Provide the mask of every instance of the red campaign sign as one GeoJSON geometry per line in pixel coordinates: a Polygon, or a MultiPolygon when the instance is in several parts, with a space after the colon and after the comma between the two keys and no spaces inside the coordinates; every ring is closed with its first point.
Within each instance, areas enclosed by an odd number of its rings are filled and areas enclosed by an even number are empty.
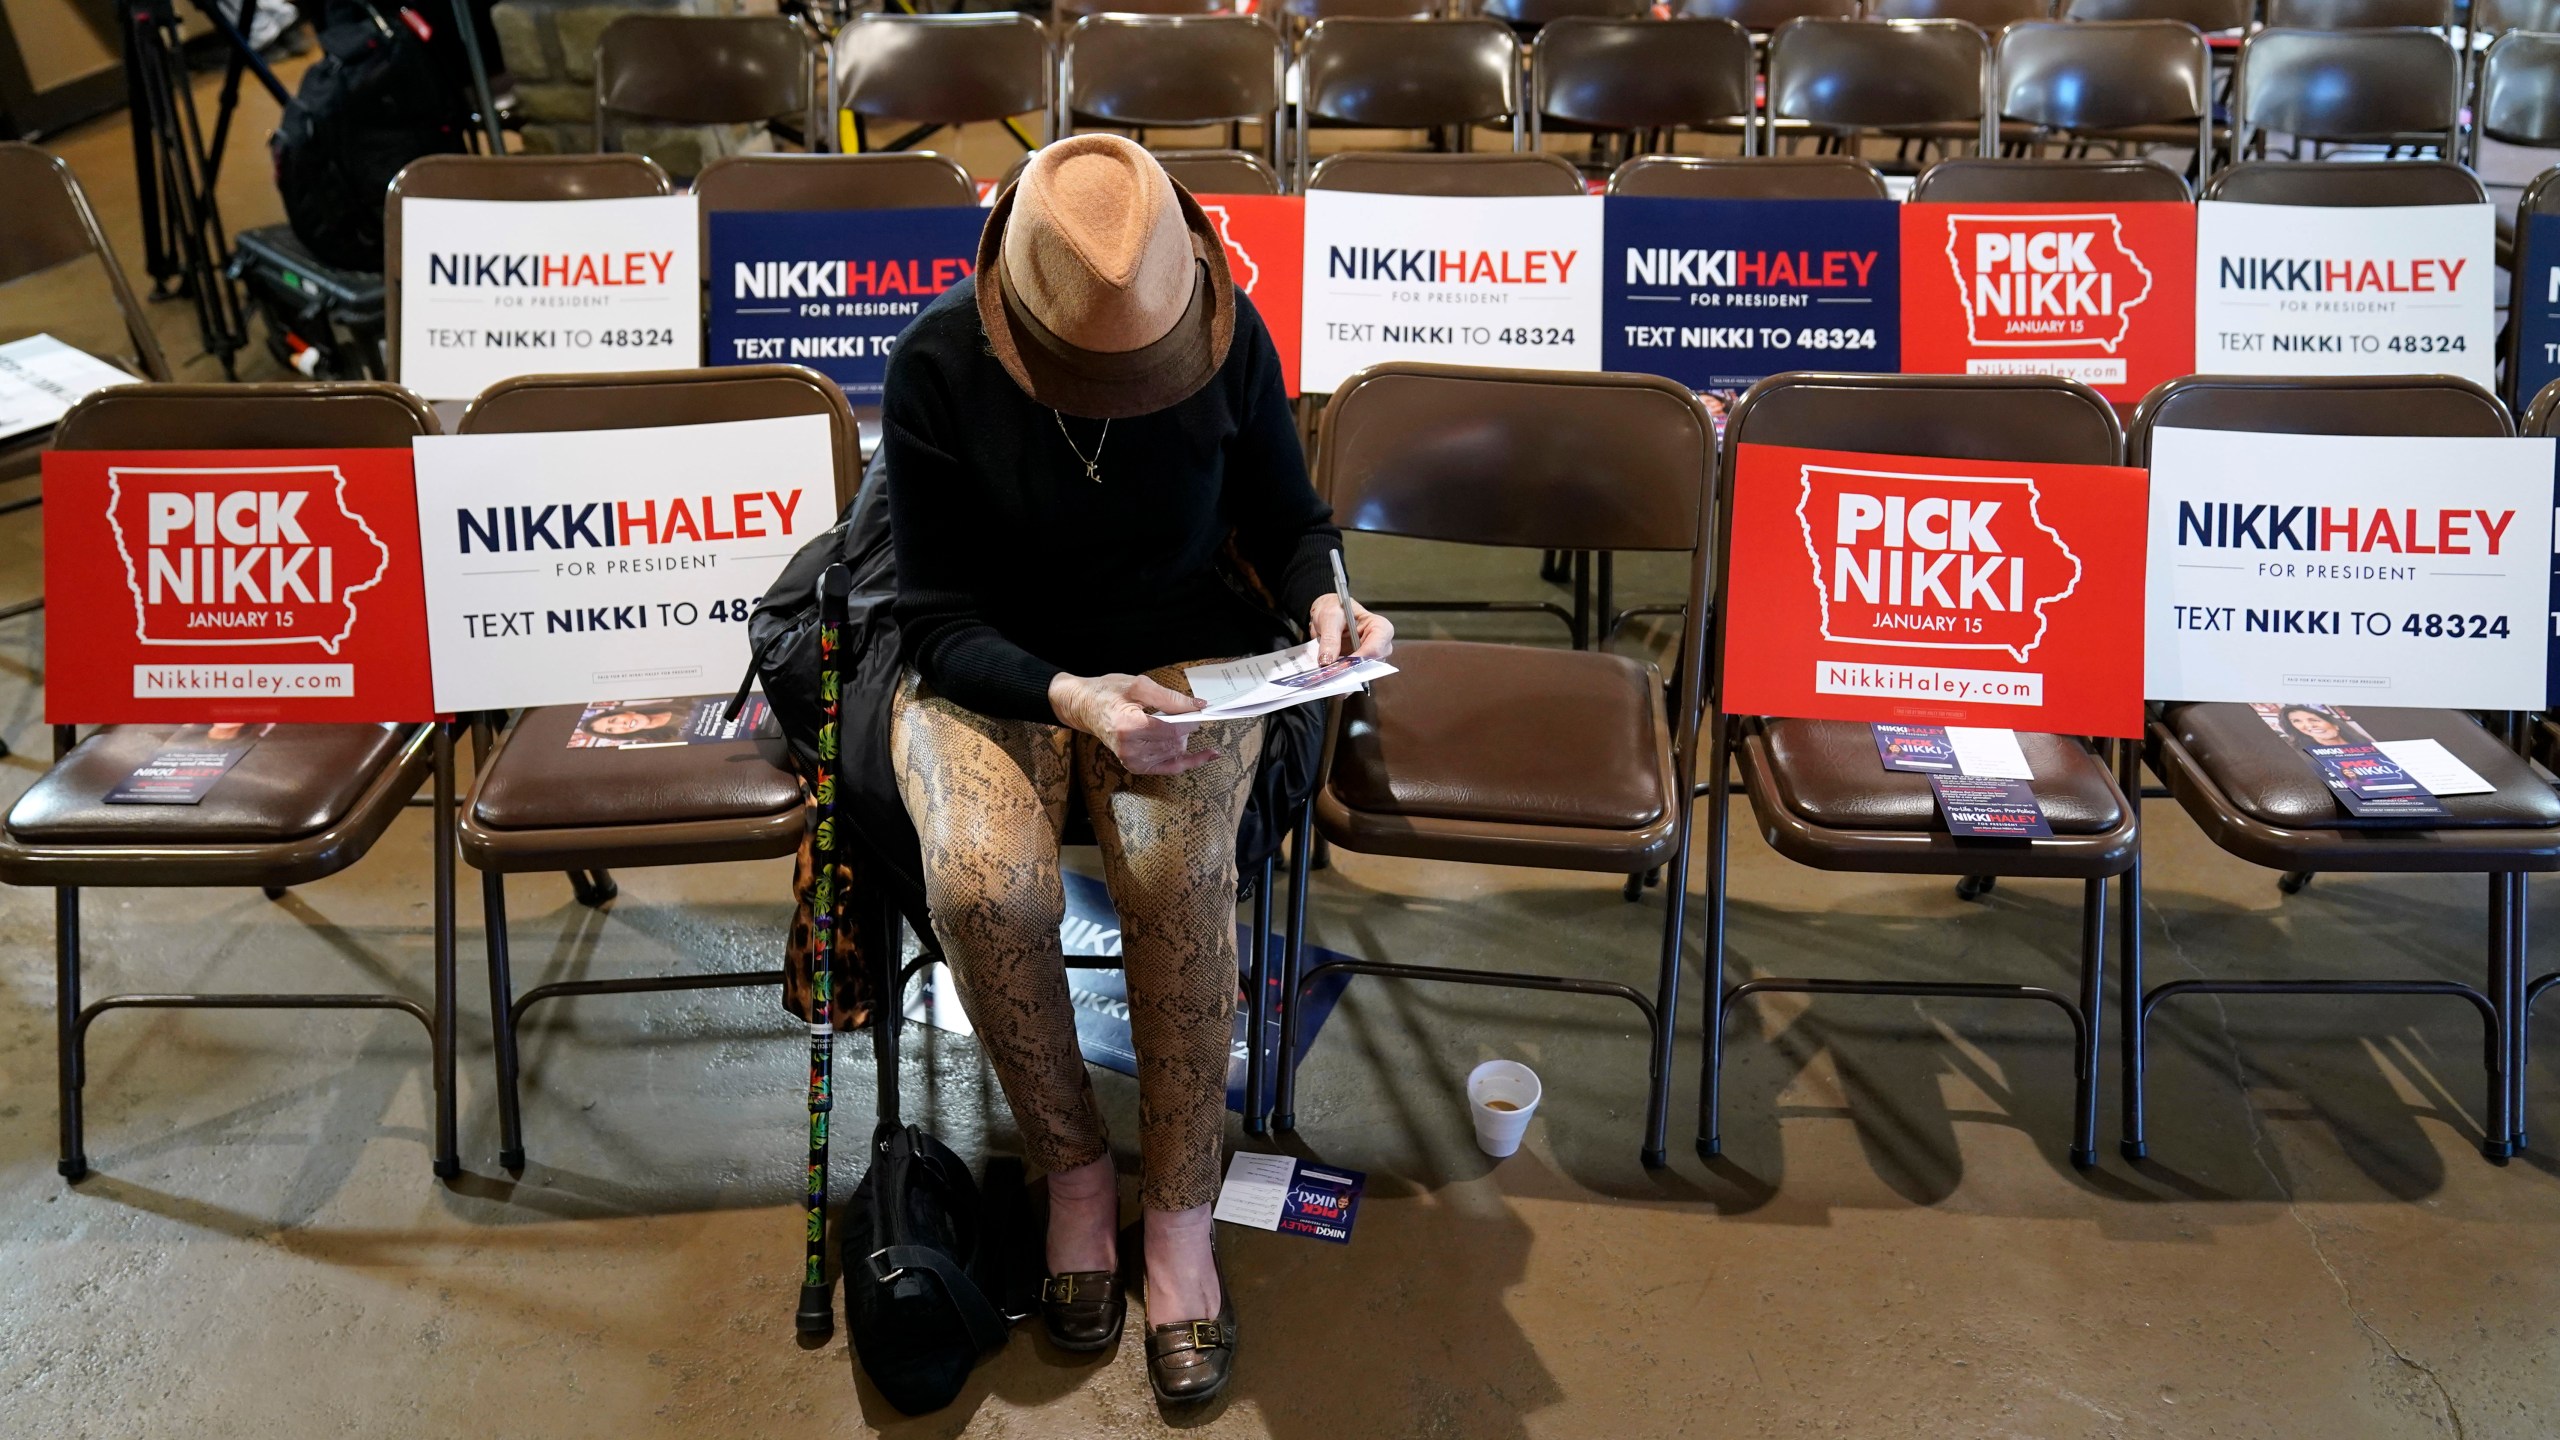
{"type": "Polygon", "coordinates": [[[1199,195],[1194,197],[1223,238],[1235,288],[1251,298],[1278,351],[1289,395],[1300,394],[1304,229],[1304,201],[1296,196],[1199,195]]]}
{"type": "Polygon", "coordinates": [[[411,452],[368,450],[49,452],[43,460],[48,723],[188,723],[212,721],[419,722],[433,717],[411,452]]]}
{"type": "Polygon", "coordinates": [[[1914,204],[1903,207],[1903,368],[1907,373],[2046,374],[2081,380],[2115,403],[2132,404],[2161,382],[2193,372],[2195,361],[2195,207],[2179,202],[2115,204],[1914,204]]]}
{"type": "Polygon", "coordinates": [[[2147,475],[2129,468],[1933,459],[1748,445],[1740,446],[1734,488],[1721,705],[1731,713],[1874,722],[1947,724],[2137,738],[2141,733],[2147,475]]]}

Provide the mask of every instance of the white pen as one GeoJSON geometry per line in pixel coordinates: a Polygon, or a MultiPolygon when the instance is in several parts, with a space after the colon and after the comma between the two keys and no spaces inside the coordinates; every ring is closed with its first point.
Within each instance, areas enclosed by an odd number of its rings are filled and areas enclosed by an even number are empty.
{"type": "MultiPolygon", "coordinates": [[[[1349,588],[1341,551],[1337,549],[1328,553],[1333,576],[1335,593],[1342,616],[1346,643],[1341,654],[1347,658],[1357,649],[1358,634],[1355,618],[1357,612],[1349,588]]],[[[1360,688],[1365,692],[1369,687],[1364,683],[1360,688]]]]}

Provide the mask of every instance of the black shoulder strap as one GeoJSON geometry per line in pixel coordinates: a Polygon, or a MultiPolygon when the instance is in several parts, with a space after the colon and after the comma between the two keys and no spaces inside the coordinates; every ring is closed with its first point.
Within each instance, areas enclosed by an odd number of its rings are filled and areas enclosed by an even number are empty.
{"type": "Polygon", "coordinates": [[[979,1353],[984,1354],[1004,1345],[1010,1329],[976,1284],[944,1252],[923,1246],[890,1246],[869,1257],[876,1279],[886,1284],[903,1270],[931,1274],[940,1284],[979,1353]]]}

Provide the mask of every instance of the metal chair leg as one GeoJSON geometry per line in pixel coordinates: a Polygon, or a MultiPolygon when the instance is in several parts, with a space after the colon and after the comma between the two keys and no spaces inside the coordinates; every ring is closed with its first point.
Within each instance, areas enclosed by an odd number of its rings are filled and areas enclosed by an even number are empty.
{"type": "Polygon", "coordinates": [[[79,890],[75,887],[56,887],[58,1105],[61,1129],[58,1173],[67,1181],[76,1183],[88,1174],[84,1145],[82,1095],[84,1081],[83,1030],[77,1020],[82,1007],[80,977],[79,890]]]}
{"type": "Polygon", "coordinates": [[[592,871],[576,870],[568,872],[576,902],[590,909],[600,908],[618,896],[618,884],[607,870],[599,868],[592,871]]]}
{"type": "Polygon", "coordinates": [[[2076,1057],[2075,1126],[2070,1158],[2074,1166],[2085,1170],[2095,1164],[2099,1101],[2099,1063],[2104,986],[2108,885],[2105,879],[2084,880],[2082,939],[2082,973],[2078,1004],[2087,1023],[2077,1030],[2080,1054],[2076,1057]]]}
{"type": "Polygon", "coordinates": [[[2494,872],[2488,876],[2488,982],[2485,988],[2493,1003],[2486,1055],[2488,1097],[2482,1153],[2492,1161],[2503,1162],[2514,1153],[2513,1019],[2509,998],[2519,966],[2510,946],[2515,932],[2511,914],[2512,876],[2494,872]]]}
{"type": "Polygon", "coordinates": [[[1685,883],[1692,839],[1689,825],[1682,825],[1669,870],[1672,880],[1666,883],[1666,913],[1657,993],[1652,1016],[1647,1122],[1641,1161],[1648,1168],[1660,1169],[1667,1165],[1667,1133],[1680,967],[1682,961],[1686,903],[1685,883]]]}
{"type": "Polygon", "coordinates": [[[1284,950],[1279,1049],[1272,1123],[1277,1130],[1293,1131],[1302,996],[1303,954],[1306,929],[1306,904],[1315,838],[1311,803],[1302,806],[1291,845],[1291,877],[1288,937],[1284,950]]]}
{"type": "Polygon", "coordinates": [[[2509,1036],[2509,1080],[2512,1096],[2509,1107],[2513,1152],[2522,1153],[2527,1147],[2528,1123],[2526,1109],[2529,1048],[2529,974],[2527,874],[2519,871],[2510,877],[2509,896],[2508,988],[2506,992],[2507,1031],[2509,1036]]]}
{"type": "MultiPolygon", "coordinates": [[[[2119,878],[2121,970],[2120,1021],[2124,1053],[2120,1151],[2127,1160],[2139,1160],[2146,1156],[2144,1098],[2146,1028],[2143,1019],[2144,970],[2141,940],[2141,858],[2138,846],[2133,865],[2119,878]]],[[[2120,786],[2139,823],[2141,800],[2139,746],[2127,742],[2120,763],[2120,786]]]]}
{"type": "Polygon", "coordinates": [[[522,1127],[520,1091],[520,1055],[512,989],[509,934],[503,875],[491,870],[481,875],[488,975],[494,1034],[494,1054],[501,1132],[500,1165],[511,1172],[521,1172],[526,1164],[522,1127]]]}
{"type": "Polygon", "coordinates": [[[1252,934],[1253,954],[1247,971],[1245,1016],[1247,1041],[1244,1128],[1248,1134],[1259,1136],[1267,1133],[1269,1109],[1266,1096],[1272,912],[1271,893],[1276,871],[1276,856],[1265,856],[1254,898],[1252,934]]]}
{"type": "Polygon", "coordinates": [[[1731,795],[1729,780],[1729,721],[1721,715],[1711,715],[1706,724],[1708,742],[1702,772],[1709,784],[1703,977],[1704,1005],[1704,1045],[1696,1149],[1702,1158],[1713,1158],[1720,1153],[1720,1079],[1726,998],[1725,957],[1726,925],[1725,912],[1731,795]]]}
{"type": "Polygon", "coordinates": [[[458,1150],[456,1051],[456,877],[457,825],[452,724],[440,723],[434,729],[434,866],[435,986],[432,1055],[435,1114],[434,1174],[449,1181],[462,1174],[458,1150]]]}

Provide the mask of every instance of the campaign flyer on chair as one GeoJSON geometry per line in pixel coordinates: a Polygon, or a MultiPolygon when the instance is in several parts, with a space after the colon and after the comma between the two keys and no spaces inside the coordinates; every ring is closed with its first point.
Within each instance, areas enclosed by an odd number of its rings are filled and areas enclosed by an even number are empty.
{"type": "Polygon", "coordinates": [[[171,734],[151,757],[101,798],[108,804],[193,805],[200,803],[229,770],[245,757],[272,726],[225,722],[183,727],[171,734]]]}
{"type": "Polygon", "coordinates": [[[1903,315],[1899,219],[1895,202],[1884,200],[1716,200],[1613,196],[1606,201],[1606,267],[1601,296],[1601,369],[1665,375],[1695,390],[1741,390],[1772,374],[1798,370],[1892,373],[1903,365],[1903,315]]]}
{"type": "Polygon", "coordinates": [[[708,214],[709,354],[712,364],[790,363],[807,365],[832,378],[855,403],[877,403],[893,341],[934,298],[971,275],[986,211],[974,206],[826,211],[714,211],[708,214]]]}
{"type": "Polygon", "coordinates": [[[1929,777],[1950,834],[1960,838],[2027,839],[2049,837],[2052,833],[2029,784],[2021,780],[1935,775],[1929,777]]]}
{"type": "Polygon", "coordinates": [[[779,735],[768,704],[762,695],[748,695],[734,719],[729,716],[731,696],[716,695],[603,702],[587,705],[566,743],[568,748],[611,749],[653,748],[749,740],[779,735]]]}

